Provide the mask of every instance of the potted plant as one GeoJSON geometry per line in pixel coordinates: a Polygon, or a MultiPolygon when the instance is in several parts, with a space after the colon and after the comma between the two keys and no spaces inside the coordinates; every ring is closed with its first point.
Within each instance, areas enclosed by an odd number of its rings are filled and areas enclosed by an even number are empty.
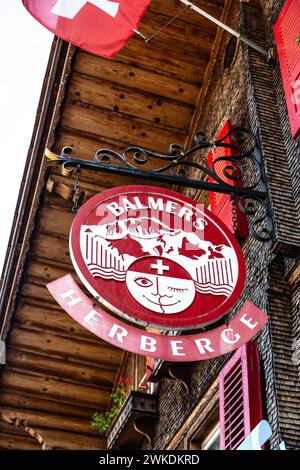
{"type": "Polygon", "coordinates": [[[106,434],[110,428],[116,416],[117,416],[129,393],[130,378],[127,378],[125,381],[123,376],[120,376],[117,386],[115,390],[111,395],[112,399],[112,407],[104,413],[100,413],[96,412],[92,417],[91,424],[92,427],[97,429],[102,434],[106,434]]]}

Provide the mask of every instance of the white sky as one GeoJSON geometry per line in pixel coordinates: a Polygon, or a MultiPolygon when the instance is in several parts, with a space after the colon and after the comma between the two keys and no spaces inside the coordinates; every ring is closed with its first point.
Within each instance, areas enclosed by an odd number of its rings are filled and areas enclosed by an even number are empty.
{"type": "Polygon", "coordinates": [[[0,0],[0,35],[1,51],[0,62],[1,66],[0,79],[0,146],[1,150],[0,185],[0,274],[2,269],[15,209],[21,180],[33,129],[35,117],[52,41],[53,35],[35,20],[31,16],[24,8],[21,0],[0,0]]]}

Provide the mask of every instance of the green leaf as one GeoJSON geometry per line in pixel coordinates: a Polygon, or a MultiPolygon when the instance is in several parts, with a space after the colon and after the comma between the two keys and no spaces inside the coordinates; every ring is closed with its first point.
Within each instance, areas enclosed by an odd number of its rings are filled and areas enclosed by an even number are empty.
{"type": "Polygon", "coordinates": [[[110,428],[115,418],[118,414],[123,405],[127,398],[128,394],[128,390],[126,386],[122,381],[111,395],[113,403],[113,406],[109,410],[104,413],[100,414],[97,412],[93,414],[91,421],[91,426],[97,429],[101,434],[105,434],[110,428]]]}

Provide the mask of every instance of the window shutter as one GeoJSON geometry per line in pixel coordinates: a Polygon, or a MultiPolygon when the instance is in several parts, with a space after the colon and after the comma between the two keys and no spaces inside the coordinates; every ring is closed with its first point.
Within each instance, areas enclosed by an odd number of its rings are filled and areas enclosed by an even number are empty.
{"type": "MultiPolygon", "coordinates": [[[[230,229],[234,233],[232,214],[232,203],[230,200],[230,195],[214,192],[210,192],[210,199],[211,211],[221,219],[230,229]]],[[[237,232],[239,238],[246,238],[248,234],[247,219],[245,215],[237,207],[237,232]]],[[[234,149],[218,147],[214,152],[209,152],[208,157],[208,167],[211,168],[215,159],[224,156],[234,156],[234,149]]],[[[228,178],[223,175],[223,170],[228,163],[224,162],[221,162],[216,165],[216,172],[223,180],[231,185],[241,186],[241,181],[234,181],[228,178]]],[[[217,138],[217,140],[221,139],[227,135],[232,128],[229,121],[227,121],[217,138]]],[[[229,136],[223,143],[229,144],[233,143],[232,139],[229,136]]],[[[208,181],[215,182],[214,178],[208,178],[208,181]]]]}
{"type": "Polygon", "coordinates": [[[274,27],[274,34],[277,47],[283,82],[290,121],[292,136],[297,137],[300,132],[300,44],[296,43],[300,33],[300,0],[287,0],[274,27]]]}
{"type": "Polygon", "coordinates": [[[155,383],[157,381],[155,377],[152,377],[153,371],[155,367],[155,359],[147,356],[145,360],[145,373],[139,384],[139,387],[143,389],[147,389],[148,388],[148,384],[149,382],[153,382],[155,383]]]}
{"type": "Polygon", "coordinates": [[[241,347],[234,355],[221,372],[219,376],[220,408],[221,450],[232,450],[236,449],[262,419],[262,406],[260,376],[259,359],[256,343],[251,342],[241,347]]]}

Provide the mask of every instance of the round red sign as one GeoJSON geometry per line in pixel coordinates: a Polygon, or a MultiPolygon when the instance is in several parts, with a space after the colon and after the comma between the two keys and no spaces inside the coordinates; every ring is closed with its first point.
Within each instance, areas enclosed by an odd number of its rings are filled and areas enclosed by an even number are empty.
{"type": "Polygon", "coordinates": [[[80,210],[73,222],[70,239],[70,252],[75,269],[81,280],[88,290],[113,312],[138,324],[155,326],[166,329],[188,329],[209,324],[219,319],[236,303],[242,292],[245,281],[245,262],[239,245],[229,229],[213,214],[203,206],[184,196],[172,191],[148,186],[126,186],[108,190],[91,198],[80,210]]]}

